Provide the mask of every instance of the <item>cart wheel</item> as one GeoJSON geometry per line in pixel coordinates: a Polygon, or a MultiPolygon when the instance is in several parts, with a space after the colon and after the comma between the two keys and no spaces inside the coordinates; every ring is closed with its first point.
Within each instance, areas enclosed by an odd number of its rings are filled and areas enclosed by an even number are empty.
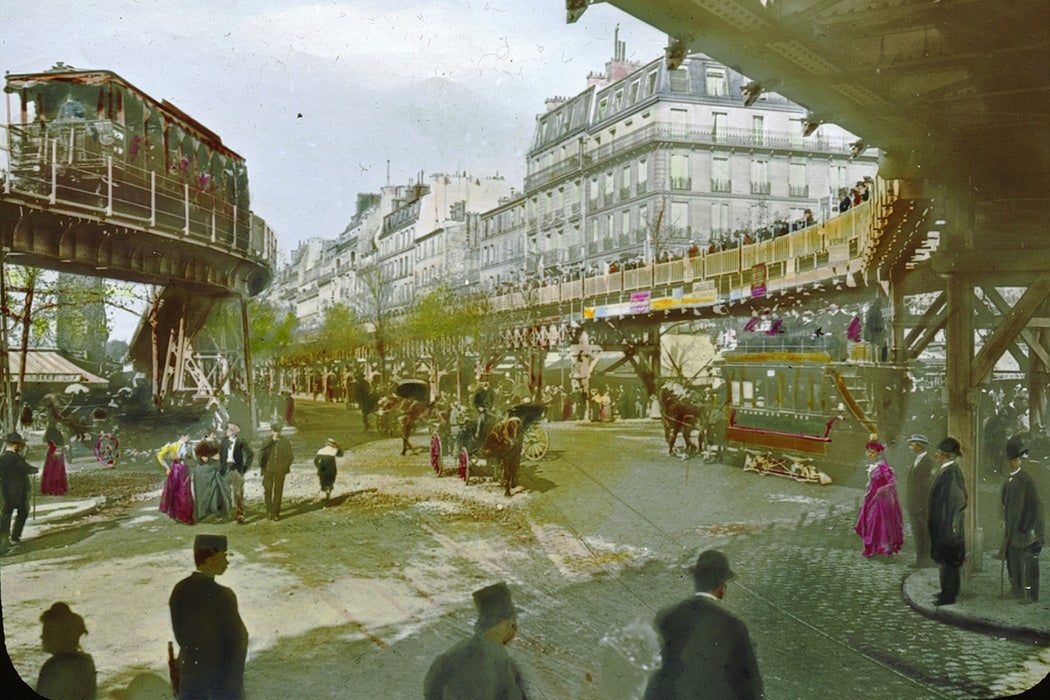
{"type": "Polygon", "coordinates": [[[522,456],[527,460],[532,461],[539,461],[546,455],[549,449],[549,434],[545,427],[540,424],[536,423],[528,428],[525,432],[523,438],[522,456]]]}
{"type": "Polygon", "coordinates": [[[469,455],[466,447],[462,447],[459,454],[459,476],[465,483],[469,483],[469,455]]]}
{"type": "Polygon", "coordinates": [[[108,433],[104,433],[98,440],[95,445],[95,451],[98,461],[103,465],[107,467],[114,467],[116,461],[119,456],[119,442],[116,437],[108,433]]]}
{"type": "Polygon", "coordinates": [[[442,449],[441,440],[439,434],[435,432],[432,436],[430,450],[430,463],[436,474],[440,477],[442,469],[442,449]]]}

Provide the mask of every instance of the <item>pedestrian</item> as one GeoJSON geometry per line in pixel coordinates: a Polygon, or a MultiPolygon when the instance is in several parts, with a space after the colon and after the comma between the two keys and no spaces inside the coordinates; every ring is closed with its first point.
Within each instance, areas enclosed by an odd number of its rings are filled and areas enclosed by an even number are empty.
{"type": "Polygon", "coordinates": [[[195,536],[194,545],[195,572],[175,585],[169,600],[172,628],[179,650],[177,661],[177,697],[181,700],[240,700],[243,696],[243,678],[248,642],[248,634],[239,614],[236,596],[232,590],[215,582],[215,577],[224,573],[228,567],[228,541],[225,535],[204,534],[195,536]]]}
{"type": "Polygon", "coordinates": [[[29,512],[30,475],[39,472],[38,468],[28,464],[22,454],[26,443],[19,433],[11,432],[6,436],[4,450],[0,458],[0,494],[2,494],[3,506],[0,516],[0,552],[4,551],[10,543],[19,543],[29,512]],[[11,520],[15,510],[19,511],[15,517],[13,529],[11,529],[11,520]]]}
{"type": "Polygon", "coordinates": [[[650,679],[644,696],[644,700],[675,700],[681,698],[761,698],[763,690],[755,652],[746,624],[720,605],[727,591],[727,582],[734,577],[725,554],[717,550],[706,550],[700,554],[692,571],[695,594],[688,599],[661,611],[655,619],[655,626],[661,639],[661,666],[650,679]]]}
{"type": "Polygon", "coordinates": [[[1039,596],[1039,558],[1044,540],[1044,525],[1039,496],[1032,477],[1021,468],[1022,460],[1028,456],[1028,451],[1020,436],[1014,436],[1006,443],[1006,451],[1010,469],[1008,478],[1001,491],[1001,501],[1004,530],[1003,540],[998,557],[1005,560],[1011,586],[1009,597],[1017,599],[1023,603],[1036,603],[1039,596]]]}
{"type": "Polygon", "coordinates": [[[954,604],[960,588],[960,568],[965,559],[965,550],[963,512],[967,504],[967,496],[963,475],[956,461],[961,455],[961,446],[955,438],[947,437],[939,445],[934,458],[941,464],[931,490],[928,511],[928,527],[931,545],[931,557],[940,567],[939,579],[940,590],[934,601],[937,606],[954,604]]]}
{"type": "Polygon", "coordinates": [[[237,423],[229,422],[226,427],[225,436],[220,443],[220,471],[226,478],[231,488],[237,523],[243,524],[245,515],[244,494],[244,475],[251,466],[254,454],[250,447],[244,440],[239,438],[240,427],[237,423]]]}
{"type": "Polygon", "coordinates": [[[54,420],[50,420],[45,431],[44,439],[48,446],[48,450],[45,459],[41,482],[41,492],[46,495],[65,495],[68,491],[67,471],[64,453],[64,437],[54,420]]]}
{"type": "Polygon", "coordinates": [[[229,484],[221,471],[220,458],[220,444],[214,435],[214,431],[209,430],[203,439],[196,444],[194,452],[199,464],[195,467],[192,479],[194,495],[194,520],[198,523],[212,515],[221,520],[228,520],[232,511],[232,497],[229,484]]]}
{"type": "Polygon", "coordinates": [[[189,469],[186,464],[189,452],[188,433],[184,433],[174,442],[164,445],[157,454],[157,460],[167,476],[160,499],[159,509],[174,520],[188,524],[194,524],[194,497],[189,469]]]}
{"type": "Polygon", "coordinates": [[[291,444],[288,438],[282,435],[283,426],[279,421],[271,424],[270,435],[264,442],[260,450],[260,457],[259,461],[263,484],[265,505],[268,519],[275,521],[279,520],[285,480],[290,470],[294,458],[291,444]]]}
{"type": "Polygon", "coordinates": [[[521,674],[506,648],[518,633],[517,611],[512,602],[510,590],[503,581],[473,592],[473,597],[478,613],[473,636],[456,644],[432,663],[424,679],[424,697],[428,700],[513,700],[526,697],[526,688],[521,674]]]}
{"type": "Polygon", "coordinates": [[[337,473],[337,467],[336,458],[343,456],[343,451],[337,442],[332,438],[326,438],[326,444],[315,455],[314,462],[317,472],[321,489],[325,494],[324,499],[329,500],[337,473]]]}
{"type": "Polygon", "coordinates": [[[871,463],[868,468],[868,482],[866,495],[854,530],[863,540],[863,557],[868,558],[878,555],[889,556],[898,553],[903,543],[903,520],[898,498],[894,472],[885,459],[885,446],[874,436],[865,444],[871,463]]]}
{"type": "Polygon", "coordinates": [[[43,650],[51,655],[41,668],[36,685],[36,693],[51,700],[78,700],[95,699],[97,690],[96,671],[92,656],[80,650],[80,638],[87,633],[83,617],[73,612],[65,602],[56,602],[41,615],[42,630],[41,641],[43,650]]]}
{"type": "Polygon", "coordinates": [[[294,426],[294,400],[291,391],[284,392],[285,397],[284,404],[284,423],[289,426],[294,426]]]}
{"type": "Polygon", "coordinates": [[[912,568],[926,568],[931,566],[929,533],[927,522],[930,490],[938,469],[936,464],[927,452],[929,441],[925,435],[913,434],[907,442],[915,458],[907,477],[907,493],[906,502],[916,549],[916,559],[912,568]]]}

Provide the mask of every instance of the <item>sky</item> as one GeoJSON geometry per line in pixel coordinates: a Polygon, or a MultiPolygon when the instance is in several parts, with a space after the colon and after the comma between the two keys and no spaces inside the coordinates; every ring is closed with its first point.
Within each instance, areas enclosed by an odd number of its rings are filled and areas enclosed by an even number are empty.
{"type": "Polygon", "coordinates": [[[226,145],[247,159],[253,210],[272,225],[285,252],[310,237],[334,238],[349,224],[359,192],[375,192],[388,181],[394,184],[406,184],[420,173],[465,171],[476,176],[502,175],[521,190],[535,116],[543,111],[546,97],[575,95],[585,89],[587,73],[601,71],[613,53],[614,29],[619,23],[628,59],[646,62],[661,56],[666,36],[607,4],[592,5],[576,24],[565,24],[564,0],[352,0],[314,3],[291,0],[69,1],[4,3],[0,9],[0,67],[9,72],[40,72],[61,61],[80,69],[110,69],[157,99],[167,99],[221,136],[226,145]]]}

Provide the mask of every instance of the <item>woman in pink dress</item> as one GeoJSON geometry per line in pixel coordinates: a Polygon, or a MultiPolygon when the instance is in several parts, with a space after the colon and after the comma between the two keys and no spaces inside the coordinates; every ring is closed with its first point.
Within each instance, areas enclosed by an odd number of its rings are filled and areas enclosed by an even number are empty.
{"type": "Polygon", "coordinates": [[[64,455],[64,437],[52,420],[47,427],[44,438],[48,445],[48,450],[45,460],[41,481],[41,492],[46,495],[66,495],[68,488],[66,465],[64,455]]]}
{"type": "Polygon", "coordinates": [[[158,461],[168,474],[162,491],[159,509],[173,519],[188,524],[194,524],[194,501],[190,473],[185,463],[189,449],[188,434],[182,434],[178,441],[165,445],[157,454],[158,461]],[[171,460],[170,467],[165,460],[171,460]]]}
{"type": "Polygon", "coordinates": [[[869,480],[866,494],[855,529],[862,539],[864,545],[863,556],[869,558],[878,555],[890,556],[899,552],[903,542],[903,519],[896,489],[894,472],[886,462],[884,455],[885,447],[874,438],[865,445],[872,462],[868,469],[869,480]]]}

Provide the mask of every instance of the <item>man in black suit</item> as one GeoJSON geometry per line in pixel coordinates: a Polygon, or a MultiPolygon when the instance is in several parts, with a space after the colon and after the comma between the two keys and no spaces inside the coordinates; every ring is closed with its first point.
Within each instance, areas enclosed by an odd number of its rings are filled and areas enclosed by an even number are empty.
{"type": "Polygon", "coordinates": [[[1006,449],[1009,466],[1008,481],[1002,486],[1001,499],[1004,529],[1004,538],[998,557],[1005,560],[1011,586],[1010,596],[1025,604],[1038,602],[1039,590],[1039,556],[1044,542],[1044,526],[1040,500],[1033,480],[1021,467],[1021,460],[1028,456],[1028,451],[1019,436],[1014,436],[1007,442],[1006,449]]]}
{"type": "Polygon", "coordinates": [[[938,471],[937,465],[927,451],[929,440],[925,435],[915,434],[909,438],[909,446],[915,456],[913,464],[907,475],[907,509],[916,546],[916,560],[912,567],[917,568],[925,568],[931,566],[929,532],[927,523],[930,491],[934,478],[938,471]]]}
{"type": "Polygon", "coordinates": [[[954,604],[960,588],[960,569],[965,559],[965,550],[963,512],[967,504],[967,496],[963,475],[956,461],[961,455],[960,442],[948,436],[939,445],[934,458],[941,464],[931,491],[928,513],[928,528],[931,545],[931,555],[934,561],[940,565],[940,591],[933,602],[938,606],[954,604]]]}
{"type": "Polygon", "coordinates": [[[20,542],[22,532],[29,513],[30,475],[39,472],[38,468],[28,464],[21,453],[25,446],[25,441],[19,433],[11,432],[5,439],[5,447],[0,459],[0,493],[2,493],[3,507],[0,516],[0,552],[5,550],[9,542],[14,543],[20,542]],[[18,513],[11,531],[11,520],[15,509],[18,513]]]}
{"type": "Polygon", "coordinates": [[[225,572],[228,566],[227,537],[222,535],[198,535],[194,542],[195,572],[175,585],[169,601],[173,632],[179,646],[177,683],[179,700],[241,700],[243,696],[243,678],[248,642],[247,631],[239,615],[236,596],[232,590],[215,582],[215,577],[225,572]]]}
{"type": "Polygon", "coordinates": [[[231,486],[236,513],[236,520],[239,524],[244,522],[244,474],[251,465],[253,460],[254,454],[247,442],[239,438],[240,428],[238,424],[230,422],[227,426],[224,437],[220,444],[220,470],[226,477],[231,486]]]}
{"type": "Polygon", "coordinates": [[[721,605],[729,581],[734,575],[723,552],[708,549],[700,554],[692,571],[696,593],[689,599],[662,611],[656,616],[655,625],[662,642],[662,665],[651,678],[644,696],[645,700],[672,700],[682,698],[761,698],[763,689],[754,649],[746,625],[721,605]]]}

